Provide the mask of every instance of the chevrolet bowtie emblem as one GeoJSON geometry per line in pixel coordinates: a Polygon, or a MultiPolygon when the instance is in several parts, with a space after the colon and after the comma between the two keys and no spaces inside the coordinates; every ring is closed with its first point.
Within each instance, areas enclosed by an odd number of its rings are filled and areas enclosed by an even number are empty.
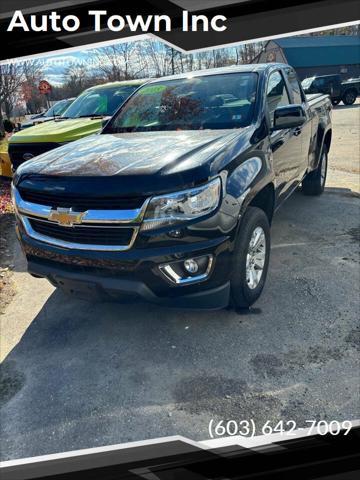
{"type": "Polygon", "coordinates": [[[70,209],[64,208],[58,208],[55,210],[51,210],[51,211],[48,217],[48,220],[55,222],[62,226],[71,227],[77,224],[82,224],[82,219],[86,212],[75,212],[70,209]]]}

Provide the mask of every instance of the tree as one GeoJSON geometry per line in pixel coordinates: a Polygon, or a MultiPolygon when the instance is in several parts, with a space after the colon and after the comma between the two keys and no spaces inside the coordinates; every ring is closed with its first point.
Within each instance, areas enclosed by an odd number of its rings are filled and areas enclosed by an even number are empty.
{"type": "Polygon", "coordinates": [[[79,95],[82,91],[95,83],[96,82],[92,82],[92,78],[89,73],[87,66],[81,63],[71,62],[65,70],[64,77],[63,94],[62,98],[67,97],[75,97],[79,95]]]}
{"type": "Polygon", "coordinates": [[[143,67],[139,61],[138,50],[136,43],[132,42],[133,43],[122,43],[99,49],[95,51],[96,59],[96,67],[98,70],[102,74],[106,81],[117,81],[128,80],[138,78],[143,69],[143,67]]]}
{"type": "Polygon", "coordinates": [[[24,79],[23,68],[20,63],[8,63],[10,64],[0,65],[0,135],[4,137],[3,114],[3,107],[5,110],[6,115],[9,121],[10,114],[14,104],[16,97],[16,95],[24,79]]]}
{"type": "Polygon", "coordinates": [[[28,113],[36,113],[40,111],[41,107],[45,107],[45,101],[44,96],[39,93],[38,87],[39,83],[42,78],[43,74],[43,63],[38,60],[30,60],[22,63],[23,74],[24,80],[21,86],[22,98],[26,104],[26,108],[28,113]]]}
{"type": "Polygon", "coordinates": [[[154,77],[159,77],[167,75],[171,73],[171,68],[172,61],[170,48],[163,44],[163,43],[152,40],[147,40],[142,42],[138,46],[137,54],[143,67],[141,71],[141,76],[154,77]]]}
{"type": "Polygon", "coordinates": [[[243,64],[249,64],[253,63],[254,60],[257,55],[263,50],[264,46],[265,45],[261,42],[257,42],[255,43],[251,43],[245,44],[237,48],[240,48],[239,54],[240,58],[240,63],[243,64]]]}
{"type": "Polygon", "coordinates": [[[10,120],[11,115],[14,108],[17,102],[17,98],[18,96],[16,92],[11,94],[10,94],[5,98],[3,103],[4,107],[5,114],[7,119],[10,120]]]}

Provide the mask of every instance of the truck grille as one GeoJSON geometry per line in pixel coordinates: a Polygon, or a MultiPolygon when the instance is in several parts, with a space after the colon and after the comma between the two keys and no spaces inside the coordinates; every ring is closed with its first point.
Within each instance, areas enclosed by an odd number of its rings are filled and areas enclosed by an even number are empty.
{"type": "Polygon", "coordinates": [[[31,154],[35,157],[41,154],[56,148],[60,146],[60,143],[51,142],[22,144],[10,143],[9,144],[8,151],[13,168],[16,169],[23,163],[27,160],[23,156],[27,154],[31,154]]]}
{"type": "Polygon", "coordinates": [[[126,197],[98,198],[86,197],[64,196],[63,192],[39,192],[22,188],[13,187],[13,195],[19,217],[27,235],[35,240],[63,248],[73,248],[78,250],[113,251],[123,251],[131,249],[134,245],[147,204],[145,197],[126,197]],[[139,208],[128,208],[135,206],[139,208]],[[73,225],[71,221],[75,218],[73,225]],[[81,213],[80,217],[76,212],[81,213]]]}
{"type": "Polygon", "coordinates": [[[124,210],[140,208],[146,199],[144,196],[126,197],[98,197],[92,198],[90,197],[82,198],[77,195],[63,195],[58,193],[38,192],[20,188],[19,187],[19,192],[23,200],[29,202],[48,206],[54,208],[60,207],[63,208],[72,208],[79,211],[85,211],[90,209],[99,210],[124,210]]]}
{"type": "Polygon", "coordinates": [[[39,234],[66,242],[70,243],[92,245],[104,245],[113,246],[130,245],[134,232],[134,228],[128,227],[90,226],[81,226],[65,227],[46,221],[34,219],[29,219],[32,229],[39,234]]]}

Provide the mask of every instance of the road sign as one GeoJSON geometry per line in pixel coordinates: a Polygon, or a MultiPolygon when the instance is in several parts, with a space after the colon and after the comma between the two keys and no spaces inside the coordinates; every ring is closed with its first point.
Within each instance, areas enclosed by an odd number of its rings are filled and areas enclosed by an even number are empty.
{"type": "Polygon", "coordinates": [[[41,80],[39,83],[38,87],[40,94],[46,94],[50,93],[52,88],[49,82],[45,80],[41,80]]]}

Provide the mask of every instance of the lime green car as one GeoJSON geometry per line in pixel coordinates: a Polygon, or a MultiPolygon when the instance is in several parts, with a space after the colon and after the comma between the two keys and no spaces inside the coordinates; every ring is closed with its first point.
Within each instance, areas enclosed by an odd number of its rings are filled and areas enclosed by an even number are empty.
{"type": "Polygon", "coordinates": [[[99,132],[104,124],[115,112],[122,103],[138,88],[148,80],[133,80],[109,83],[92,87],[86,90],[74,100],[61,116],[51,121],[22,130],[14,134],[9,141],[8,150],[13,170],[16,170],[19,165],[32,158],[69,142],[75,141],[83,137],[99,132]]]}

